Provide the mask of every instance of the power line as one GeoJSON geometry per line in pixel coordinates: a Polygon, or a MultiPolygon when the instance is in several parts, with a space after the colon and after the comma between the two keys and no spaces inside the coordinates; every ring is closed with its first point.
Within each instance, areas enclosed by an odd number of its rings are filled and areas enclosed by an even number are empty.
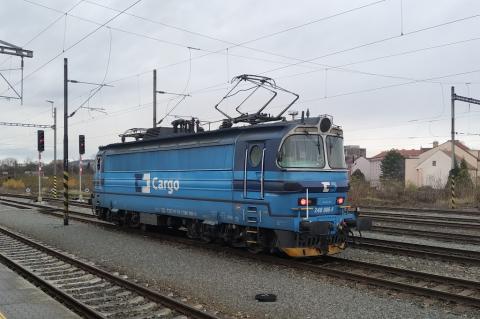
{"type": "Polygon", "coordinates": [[[423,79],[415,80],[407,82],[396,84],[387,85],[378,87],[355,91],[347,92],[329,96],[325,97],[314,98],[300,102],[299,104],[308,103],[314,101],[339,97],[356,94],[358,94],[375,91],[385,89],[396,87],[403,86],[415,83],[423,82],[427,82],[434,80],[463,75],[469,74],[476,73],[480,72],[480,68],[475,70],[458,73],[451,74],[423,79]]]}
{"type": "MultiPolygon", "coordinates": [[[[342,68],[348,66],[376,61],[384,59],[406,55],[425,51],[461,44],[480,40],[480,37],[473,38],[457,41],[445,43],[433,46],[426,47],[412,50],[405,51],[393,54],[386,55],[352,62],[345,64],[334,66],[328,67],[331,69],[342,68]]],[[[287,75],[276,77],[278,79],[289,78],[319,72],[325,71],[325,67],[319,68],[312,70],[304,72],[287,75]]],[[[464,84],[463,82],[461,83],[454,83],[457,84],[464,84]]],[[[453,84],[453,82],[449,82],[449,84],[453,84]]]]}
{"type": "MultiPolygon", "coordinates": [[[[64,15],[70,12],[85,0],[80,0],[64,13],[63,13],[55,19],[44,28],[40,31],[33,37],[24,44],[23,47],[27,46],[29,44],[35,40],[39,37],[54,25],[60,20],[64,17],[64,15]]],[[[2,65],[7,61],[11,58],[9,58],[0,63],[0,65],[2,65]]],[[[23,0],[25,1],[27,0],[23,0]]]]}
{"type": "MultiPolygon", "coordinates": [[[[193,34],[225,43],[230,44],[231,46],[214,51],[210,51],[203,49],[202,50],[208,53],[192,58],[195,59],[199,59],[214,54],[227,55],[221,51],[237,47],[241,47],[259,52],[292,60],[298,60],[298,59],[259,49],[245,46],[245,44],[251,43],[270,37],[296,29],[300,28],[336,17],[375,5],[387,1],[385,0],[381,0],[368,4],[341,12],[325,17],[304,23],[288,28],[268,34],[240,43],[235,43],[221,39],[215,38],[207,35],[170,25],[147,18],[132,14],[129,15],[140,19],[172,28],[193,34]]],[[[229,53],[229,55],[244,58],[290,65],[289,63],[256,58],[249,56],[243,56],[236,54],[229,53]]],[[[176,62],[159,67],[156,69],[162,69],[189,62],[189,59],[176,62]]],[[[122,78],[114,81],[118,81],[145,74],[151,71],[146,71],[140,73],[122,78]]],[[[117,9],[98,4],[92,1],[86,1],[89,3],[112,10],[117,11],[117,9]]],[[[153,40],[163,41],[163,40],[147,36],[148,37],[153,40]]],[[[143,36],[138,34],[136,35],[143,36]]]]}
{"type": "Polygon", "coordinates": [[[370,46],[389,41],[394,39],[401,38],[407,36],[434,29],[448,25],[480,17],[480,13],[466,17],[457,19],[434,25],[407,32],[402,35],[396,35],[373,41],[365,43],[348,48],[335,51],[319,56],[309,59],[305,60],[305,62],[300,62],[294,63],[288,66],[280,67],[262,72],[262,74],[273,72],[302,64],[302,63],[311,62],[328,57],[339,54],[370,46]]]}
{"type": "MultiPolygon", "coordinates": [[[[346,14],[356,11],[385,2],[387,0],[381,0],[357,7],[340,12],[332,15],[320,18],[297,25],[272,33],[266,34],[262,36],[246,41],[240,43],[236,43],[215,37],[208,35],[195,31],[189,30],[185,28],[176,26],[159,21],[148,18],[143,17],[135,14],[130,13],[126,13],[126,15],[133,17],[169,28],[184,32],[201,37],[231,45],[231,46],[227,48],[223,48],[215,52],[223,51],[227,49],[231,49],[235,47],[243,47],[251,50],[260,51],[259,49],[246,47],[243,45],[255,42],[287,32],[324,21],[346,14]]],[[[118,11],[118,9],[101,4],[97,3],[93,1],[86,0],[87,3],[101,7],[109,10],[118,11]]]]}
{"type": "MultiPolygon", "coordinates": [[[[299,65],[305,62],[309,62],[329,56],[346,52],[387,41],[401,37],[400,35],[394,36],[359,45],[346,49],[333,52],[312,59],[300,61],[283,67],[268,70],[261,73],[264,74],[299,65]]],[[[472,38],[470,39],[442,44],[441,45],[428,47],[415,50],[406,51],[396,54],[388,55],[372,59],[359,61],[339,66],[329,66],[329,68],[341,68],[359,63],[363,63],[385,58],[404,55],[424,51],[467,42],[479,40],[480,38],[472,38]]],[[[460,22],[471,19],[478,18],[480,14],[476,14],[471,16],[453,20],[427,27],[404,33],[404,36],[406,36],[433,29],[460,22]]],[[[145,71],[137,74],[124,77],[111,81],[110,83],[126,80],[133,77],[150,73],[150,71],[145,71]]],[[[189,61],[187,60],[180,61],[158,67],[156,69],[162,69],[177,65],[189,61]]],[[[225,83],[220,83],[213,86],[219,86],[225,83]]],[[[382,77],[384,75],[375,74],[382,77]]],[[[200,58],[206,55],[204,55],[197,57],[200,58]]],[[[320,69],[324,71],[324,68],[320,69]]],[[[318,71],[318,69],[314,71],[312,72],[318,71]]],[[[359,74],[362,71],[358,71],[359,74]]]]}

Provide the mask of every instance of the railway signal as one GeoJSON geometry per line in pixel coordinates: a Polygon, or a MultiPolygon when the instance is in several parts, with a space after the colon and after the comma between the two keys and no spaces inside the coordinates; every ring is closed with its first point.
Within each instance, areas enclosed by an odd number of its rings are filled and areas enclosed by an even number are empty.
{"type": "Polygon", "coordinates": [[[42,202],[41,189],[41,175],[42,171],[41,158],[41,154],[44,150],[44,131],[42,130],[38,130],[37,133],[37,140],[38,160],[38,203],[42,202]]]}
{"type": "Polygon", "coordinates": [[[85,154],[85,135],[79,135],[79,155],[80,153],[79,160],[79,201],[81,201],[83,200],[82,189],[82,170],[83,172],[82,165],[82,155],[85,154]]]}
{"type": "Polygon", "coordinates": [[[81,155],[85,154],[85,136],[83,135],[79,135],[79,154],[81,155]]]}
{"type": "Polygon", "coordinates": [[[37,133],[37,148],[38,152],[43,152],[44,150],[44,131],[42,130],[38,130],[37,133]]]}

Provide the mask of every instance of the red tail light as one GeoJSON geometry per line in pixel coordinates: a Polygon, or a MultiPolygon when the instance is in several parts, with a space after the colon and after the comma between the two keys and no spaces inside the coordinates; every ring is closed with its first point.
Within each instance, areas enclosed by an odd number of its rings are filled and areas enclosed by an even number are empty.
{"type": "Polygon", "coordinates": [[[345,201],[345,198],[343,197],[337,197],[336,202],[337,205],[343,205],[345,201]]]}
{"type": "MultiPolygon", "coordinates": [[[[298,205],[301,206],[307,206],[307,199],[305,198],[299,198],[298,201],[298,205]]],[[[316,199],[314,198],[309,198],[308,201],[308,206],[312,206],[316,205],[316,199]]]]}

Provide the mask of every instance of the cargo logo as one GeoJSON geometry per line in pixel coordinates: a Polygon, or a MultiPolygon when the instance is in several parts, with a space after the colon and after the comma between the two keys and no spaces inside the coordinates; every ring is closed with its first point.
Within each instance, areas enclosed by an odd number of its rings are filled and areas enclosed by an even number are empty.
{"type": "Polygon", "coordinates": [[[178,180],[172,180],[160,179],[156,177],[151,178],[150,173],[144,173],[142,174],[135,174],[135,191],[143,193],[151,193],[151,189],[158,191],[159,190],[167,190],[167,194],[171,194],[175,191],[178,191],[180,187],[180,184],[178,180]]]}

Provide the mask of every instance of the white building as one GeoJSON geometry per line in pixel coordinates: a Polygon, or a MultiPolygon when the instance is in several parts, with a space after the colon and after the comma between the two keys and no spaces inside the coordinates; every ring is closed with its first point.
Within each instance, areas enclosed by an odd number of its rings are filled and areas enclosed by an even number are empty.
{"type": "MultiPolygon", "coordinates": [[[[451,167],[452,159],[451,149],[452,145],[451,140],[440,145],[436,142],[433,148],[420,154],[416,157],[407,159],[405,164],[405,184],[412,184],[418,187],[425,186],[430,186],[434,188],[442,188],[446,185],[451,167]]],[[[470,149],[460,142],[456,141],[455,146],[455,153],[457,164],[463,159],[465,159],[470,174],[474,183],[478,183],[480,164],[480,151],[470,149]]]]}
{"type": "MultiPolygon", "coordinates": [[[[352,164],[351,169],[352,174],[358,168],[365,176],[366,181],[370,182],[371,186],[376,187],[380,185],[381,167],[381,162],[389,151],[384,151],[370,158],[360,157],[352,164]]],[[[403,150],[397,150],[405,159],[416,157],[421,154],[425,150],[417,150],[413,149],[409,150],[401,149],[403,150]]]]}

